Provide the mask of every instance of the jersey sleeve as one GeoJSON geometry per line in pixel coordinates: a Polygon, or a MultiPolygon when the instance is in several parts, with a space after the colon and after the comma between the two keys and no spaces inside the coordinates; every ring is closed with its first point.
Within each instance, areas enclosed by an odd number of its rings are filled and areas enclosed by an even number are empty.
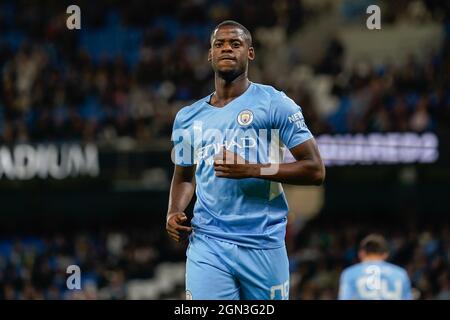
{"type": "Polygon", "coordinates": [[[172,154],[171,155],[173,163],[180,166],[190,166],[194,165],[194,150],[192,140],[192,136],[188,126],[182,121],[181,111],[179,111],[176,116],[173,125],[171,140],[173,144],[172,154]]]}
{"type": "Polygon", "coordinates": [[[301,107],[299,106],[283,92],[279,92],[276,96],[272,98],[271,105],[271,112],[273,128],[279,130],[279,136],[281,140],[288,149],[290,149],[300,144],[313,137],[305,122],[302,112],[301,107]]]}
{"type": "Polygon", "coordinates": [[[353,291],[348,272],[344,271],[341,275],[339,283],[338,301],[339,300],[349,300],[353,299],[354,296],[353,291]]]}

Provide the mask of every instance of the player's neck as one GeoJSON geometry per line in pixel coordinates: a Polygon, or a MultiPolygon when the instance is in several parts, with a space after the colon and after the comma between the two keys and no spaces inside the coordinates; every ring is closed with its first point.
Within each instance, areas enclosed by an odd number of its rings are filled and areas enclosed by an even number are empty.
{"type": "Polygon", "coordinates": [[[385,260],[384,257],[383,257],[376,255],[372,255],[364,257],[363,262],[372,262],[383,261],[385,260]]]}
{"type": "Polygon", "coordinates": [[[245,92],[249,86],[250,82],[247,77],[247,73],[246,72],[229,82],[215,74],[215,92],[211,99],[211,104],[216,106],[221,107],[225,105],[245,92]]]}

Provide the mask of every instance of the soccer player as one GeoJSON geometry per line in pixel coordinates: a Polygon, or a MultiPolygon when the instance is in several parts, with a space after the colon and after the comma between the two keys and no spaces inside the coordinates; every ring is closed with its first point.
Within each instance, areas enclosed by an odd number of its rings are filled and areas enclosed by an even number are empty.
{"type": "Polygon", "coordinates": [[[339,300],[412,300],[412,295],[410,281],[406,271],[402,268],[385,261],[389,255],[387,243],[383,236],[375,234],[371,234],[361,241],[358,254],[361,262],[344,270],[340,277],[339,300]]]}
{"type": "Polygon", "coordinates": [[[315,141],[305,123],[300,107],[283,93],[270,86],[251,82],[248,78],[248,63],[255,58],[251,34],[246,28],[237,22],[228,20],[219,24],[211,34],[208,58],[215,73],[215,92],[180,110],[175,117],[172,136],[175,167],[171,185],[166,227],[169,236],[177,242],[189,239],[186,267],[186,299],[220,299],[224,300],[245,299],[289,299],[289,271],[285,240],[288,207],[281,183],[301,185],[320,185],[324,182],[325,169],[315,141]],[[280,163],[280,148],[289,148],[296,161],[292,163],[280,163]],[[185,211],[193,196],[195,190],[197,198],[190,226],[185,211]]]}

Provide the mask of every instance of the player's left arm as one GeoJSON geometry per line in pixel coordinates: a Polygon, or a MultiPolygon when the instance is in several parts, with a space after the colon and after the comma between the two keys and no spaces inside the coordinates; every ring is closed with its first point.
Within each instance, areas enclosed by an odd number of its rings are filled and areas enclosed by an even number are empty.
{"type": "Polygon", "coordinates": [[[216,158],[214,165],[216,176],[218,177],[238,179],[249,178],[258,178],[290,184],[299,185],[321,185],[325,177],[325,168],[316,143],[313,137],[308,140],[290,149],[290,150],[296,161],[291,163],[273,164],[252,164],[247,162],[238,155],[226,150],[221,154],[220,158],[216,158]]]}
{"type": "Polygon", "coordinates": [[[215,168],[216,176],[220,177],[237,179],[246,178],[258,178],[290,184],[299,185],[321,185],[325,178],[325,168],[315,140],[305,123],[301,109],[295,102],[283,93],[274,96],[271,103],[270,114],[270,118],[271,128],[278,130],[280,140],[291,152],[296,161],[292,163],[278,163],[252,164],[248,163],[239,156],[229,151],[224,151],[218,159],[214,162],[215,168]]]}

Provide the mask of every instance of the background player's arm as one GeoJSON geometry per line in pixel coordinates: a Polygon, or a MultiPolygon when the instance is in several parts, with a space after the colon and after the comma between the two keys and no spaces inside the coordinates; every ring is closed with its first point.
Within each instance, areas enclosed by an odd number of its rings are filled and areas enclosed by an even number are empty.
{"type": "Polygon", "coordinates": [[[352,288],[348,274],[344,271],[340,278],[339,287],[338,299],[341,300],[349,300],[354,299],[353,286],[352,288]]]}
{"type": "Polygon", "coordinates": [[[402,290],[402,300],[411,300],[413,299],[411,282],[408,275],[405,270],[403,283],[402,290]]]}
{"type": "Polygon", "coordinates": [[[316,143],[313,137],[308,140],[290,149],[290,150],[296,161],[292,163],[275,164],[253,164],[247,163],[239,156],[227,150],[222,153],[222,159],[216,159],[214,164],[215,168],[216,176],[220,177],[237,179],[246,178],[258,178],[290,184],[301,185],[319,185],[323,183],[325,176],[325,168],[316,143]],[[231,164],[229,159],[234,159],[231,164]]]}
{"type": "Polygon", "coordinates": [[[189,204],[193,196],[195,189],[195,166],[185,166],[175,165],[170,191],[167,217],[166,222],[166,229],[170,237],[174,240],[178,242],[185,239],[192,230],[192,228],[187,226],[182,225],[187,219],[184,211],[189,204]]]}

